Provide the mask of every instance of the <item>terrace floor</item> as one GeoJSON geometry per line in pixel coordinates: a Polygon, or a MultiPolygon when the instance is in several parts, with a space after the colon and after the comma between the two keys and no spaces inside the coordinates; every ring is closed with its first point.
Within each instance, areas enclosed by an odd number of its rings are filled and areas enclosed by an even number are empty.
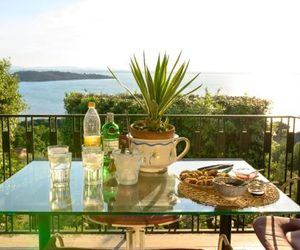
{"type": "MultiPolygon", "coordinates": [[[[201,248],[211,250],[216,249],[218,238],[218,234],[208,234],[201,233],[197,234],[146,234],[146,249],[171,248],[186,248],[197,249],[201,248]]],[[[115,249],[113,250],[125,249],[125,243],[123,235],[88,235],[63,235],[66,246],[86,247],[90,247],[102,249],[115,249]]],[[[38,250],[38,240],[37,235],[0,235],[0,250],[38,250]]],[[[234,233],[232,236],[232,245],[235,250],[262,250],[264,249],[254,233],[234,233]]]]}

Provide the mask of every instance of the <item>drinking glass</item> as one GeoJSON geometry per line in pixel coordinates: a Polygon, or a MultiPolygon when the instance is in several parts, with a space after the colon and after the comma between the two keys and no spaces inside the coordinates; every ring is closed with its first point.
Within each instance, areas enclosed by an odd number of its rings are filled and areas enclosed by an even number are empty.
{"type": "Polygon", "coordinates": [[[95,185],[102,184],[102,174],[103,160],[104,154],[101,148],[100,147],[82,146],[82,157],[84,172],[84,181],[85,185],[95,185]]]}
{"type": "Polygon", "coordinates": [[[48,156],[52,154],[63,153],[68,153],[69,151],[69,146],[65,145],[52,145],[47,147],[48,155],[48,156]]]}
{"type": "Polygon", "coordinates": [[[52,151],[52,153],[48,155],[48,157],[50,164],[50,169],[52,184],[55,187],[61,187],[68,186],[70,181],[70,173],[72,157],[72,153],[66,152],[68,153],[53,153],[52,151]]]}
{"type": "Polygon", "coordinates": [[[259,196],[264,194],[265,192],[265,183],[262,181],[258,180],[254,180],[250,182],[249,182],[248,186],[248,190],[251,194],[259,196]]]}

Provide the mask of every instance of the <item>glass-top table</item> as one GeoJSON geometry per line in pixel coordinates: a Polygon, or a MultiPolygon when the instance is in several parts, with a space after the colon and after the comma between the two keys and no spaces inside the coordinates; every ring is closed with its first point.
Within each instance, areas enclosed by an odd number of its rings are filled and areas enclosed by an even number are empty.
{"type": "MultiPolygon", "coordinates": [[[[178,186],[180,182],[178,178],[180,172],[186,169],[191,170],[210,165],[221,163],[232,163],[236,166],[245,166],[249,167],[248,163],[240,159],[224,160],[226,159],[212,160],[198,160],[178,161],[169,166],[168,171],[162,174],[147,174],[140,173],[138,185],[126,186],[120,185],[112,188],[97,186],[85,186],[83,179],[83,169],[81,161],[72,161],[70,188],[51,188],[49,161],[33,161],[10,178],[0,185],[0,214],[31,214],[38,215],[39,219],[39,237],[40,249],[43,249],[50,237],[50,215],[57,214],[107,214],[111,215],[116,214],[124,215],[128,214],[135,215],[175,214],[182,215],[198,215],[202,214],[221,215],[220,232],[225,233],[230,237],[231,219],[231,215],[254,214],[258,213],[279,214],[287,214],[300,213],[300,206],[279,190],[279,198],[276,202],[266,206],[242,208],[222,208],[206,205],[196,202],[184,197],[178,193],[178,186]]],[[[267,181],[264,177],[260,177],[267,181]]]]}

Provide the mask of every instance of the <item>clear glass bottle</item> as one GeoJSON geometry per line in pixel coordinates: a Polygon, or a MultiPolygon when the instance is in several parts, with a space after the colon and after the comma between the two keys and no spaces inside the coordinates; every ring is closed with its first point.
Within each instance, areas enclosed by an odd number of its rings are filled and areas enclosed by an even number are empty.
{"type": "Polygon", "coordinates": [[[95,103],[93,102],[89,102],[88,104],[88,108],[89,108],[86,114],[85,114],[83,126],[84,130],[84,145],[87,146],[100,146],[101,144],[100,136],[101,136],[100,132],[101,126],[101,122],[97,111],[95,108],[95,103]]]}

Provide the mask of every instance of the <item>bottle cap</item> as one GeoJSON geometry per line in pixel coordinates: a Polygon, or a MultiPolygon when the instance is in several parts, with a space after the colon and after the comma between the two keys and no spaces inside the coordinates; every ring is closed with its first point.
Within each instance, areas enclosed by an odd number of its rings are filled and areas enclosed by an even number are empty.
{"type": "Polygon", "coordinates": [[[95,102],[88,102],[88,108],[95,108],[95,102]]]}
{"type": "Polygon", "coordinates": [[[114,113],[108,112],[107,115],[107,122],[113,122],[114,120],[114,113]]]}

